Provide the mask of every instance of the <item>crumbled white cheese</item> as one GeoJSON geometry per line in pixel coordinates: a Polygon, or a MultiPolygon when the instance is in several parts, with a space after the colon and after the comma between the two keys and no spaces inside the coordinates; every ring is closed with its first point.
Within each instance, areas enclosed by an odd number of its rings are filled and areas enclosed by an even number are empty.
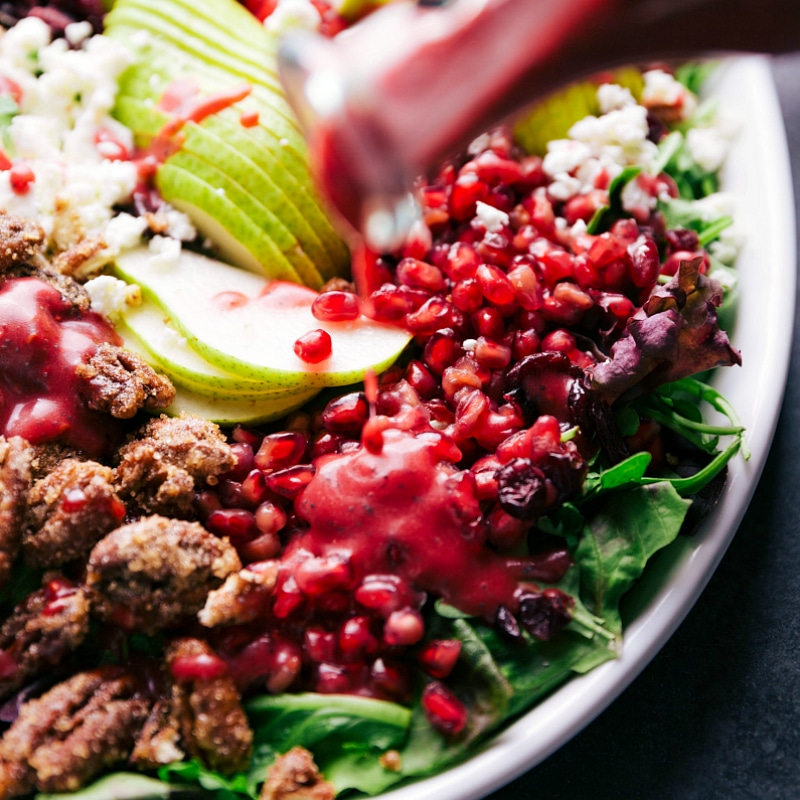
{"type": "Polygon", "coordinates": [[[673,108],[678,111],[681,119],[688,119],[694,112],[697,106],[696,97],[672,75],[662,70],[649,70],[643,74],[644,84],[641,97],[642,104],[646,107],[664,107],[673,108]]]}
{"type": "Polygon", "coordinates": [[[275,9],[264,21],[265,26],[269,30],[278,34],[283,34],[293,29],[318,30],[322,21],[320,13],[309,0],[279,0],[275,9]]]}
{"type": "Polygon", "coordinates": [[[168,205],[159,211],[163,213],[166,218],[167,222],[166,234],[173,238],[183,241],[193,241],[197,236],[197,232],[188,215],[168,205]]]}
{"type": "Polygon", "coordinates": [[[67,41],[72,47],[78,47],[93,34],[93,27],[91,23],[87,21],[69,23],[65,28],[64,34],[67,41]]]}
{"type": "Polygon", "coordinates": [[[705,172],[716,172],[722,165],[728,152],[729,140],[721,129],[715,127],[708,127],[704,128],[691,128],[686,135],[686,146],[691,157],[705,172]]]}
{"type": "Polygon", "coordinates": [[[548,145],[548,151],[543,160],[542,167],[546,174],[554,177],[561,173],[570,173],[579,167],[592,155],[592,151],[585,143],[568,139],[550,141],[548,145]]]}
{"type": "Polygon", "coordinates": [[[148,260],[148,265],[158,268],[171,268],[175,266],[179,263],[181,254],[181,242],[173,238],[162,236],[154,236],[149,243],[149,250],[151,256],[148,260]]]}
{"type": "Polygon", "coordinates": [[[554,178],[551,184],[548,185],[547,192],[552,199],[559,201],[566,201],[580,193],[582,186],[579,179],[566,173],[559,173],[554,178]]]}
{"type": "Polygon", "coordinates": [[[72,50],[65,39],[51,41],[49,27],[41,20],[29,16],[0,37],[0,75],[16,82],[21,90],[20,112],[8,126],[5,146],[9,157],[30,167],[36,178],[22,195],[11,190],[8,173],[0,173],[0,206],[9,212],[38,220],[47,234],[47,248],[53,251],[65,250],[87,237],[105,236],[115,205],[129,201],[138,180],[137,167],[129,161],[110,161],[102,156],[121,146],[129,150],[134,146],[132,132],[111,117],[119,75],[132,61],[125,48],[103,36],[89,36],[92,27],[80,22],[67,27],[72,50]],[[119,144],[98,143],[99,133],[119,144]]]}
{"type": "Polygon", "coordinates": [[[130,285],[119,279],[106,275],[102,275],[85,282],[84,287],[90,296],[92,310],[111,319],[117,319],[123,314],[127,307],[141,303],[141,289],[136,285],[130,285]]]}
{"type": "Polygon", "coordinates": [[[644,189],[636,178],[627,182],[623,188],[621,194],[621,202],[623,209],[627,211],[642,222],[649,217],[651,211],[655,209],[657,205],[657,198],[644,189]]]}
{"type": "Polygon", "coordinates": [[[635,100],[629,89],[615,84],[610,84],[606,83],[601,85],[597,91],[597,98],[600,110],[602,114],[636,104],[635,100]]]}
{"type": "Polygon", "coordinates": [[[104,236],[108,249],[115,255],[126,249],[132,248],[141,243],[141,238],[147,228],[147,221],[142,217],[136,217],[126,213],[121,213],[110,220],[105,230],[104,236]]]}
{"type": "Polygon", "coordinates": [[[504,211],[481,201],[477,201],[476,208],[475,218],[489,233],[495,233],[500,231],[509,224],[509,215],[504,211]]]}

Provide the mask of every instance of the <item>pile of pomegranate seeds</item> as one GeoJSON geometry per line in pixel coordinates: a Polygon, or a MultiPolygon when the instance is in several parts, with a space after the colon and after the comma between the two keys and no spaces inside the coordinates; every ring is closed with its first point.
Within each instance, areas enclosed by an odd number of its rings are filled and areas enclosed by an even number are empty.
{"type": "MultiPolygon", "coordinates": [[[[217,648],[243,689],[260,685],[272,692],[305,689],[408,701],[419,672],[430,677],[421,701],[431,723],[444,733],[457,734],[466,725],[466,711],[446,683],[459,658],[460,642],[427,637],[425,611],[435,598],[498,626],[506,635],[549,639],[570,620],[571,597],[552,587],[572,564],[564,542],[536,531],[536,520],[580,492],[589,459],[598,450],[592,434],[607,409],[592,396],[587,372],[653,290],[660,276],[671,274],[681,259],[705,254],[690,231],[666,231],[660,214],[617,220],[605,233],[588,234],[586,222],[609,200],[602,175],[593,191],[561,202],[550,196],[541,158],[520,156],[506,131],[498,129],[472,157],[446,164],[419,192],[424,215],[400,252],[384,257],[364,250],[355,257],[360,297],[338,290],[320,295],[313,312],[320,319],[350,319],[361,311],[374,319],[406,327],[415,337],[406,360],[358,391],[335,397],[322,407],[291,416],[277,431],[265,434],[240,428],[233,432],[238,464],[214,489],[198,496],[198,507],[209,529],[230,538],[250,571],[278,569],[275,587],[247,596],[247,611],[237,625],[215,632],[217,648]]],[[[639,186],[656,194],[672,191],[668,177],[650,178],[639,186]]],[[[313,357],[314,343],[299,343],[313,357]]]]}

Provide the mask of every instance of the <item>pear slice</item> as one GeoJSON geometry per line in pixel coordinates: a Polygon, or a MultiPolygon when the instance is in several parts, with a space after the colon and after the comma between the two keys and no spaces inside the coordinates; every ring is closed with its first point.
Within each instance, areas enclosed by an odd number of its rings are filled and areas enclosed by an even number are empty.
{"type": "Polygon", "coordinates": [[[171,325],[168,317],[162,309],[150,300],[144,300],[140,305],[127,307],[122,316],[122,322],[116,325],[117,331],[123,338],[128,348],[134,350],[156,369],[165,374],[177,385],[188,389],[197,394],[216,398],[255,399],[286,394],[286,388],[277,388],[262,381],[253,381],[219,369],[204,359],[188,346],[187,340],[171,325]]]}
{"type": "Polygon", "coordinates": [[[145,295],[161,306],[192,349],[221,370],[297,391],[318,387],[345,385],[361,381],[368,370],[380,372],[394,362],[411,338],[408,332],[393,326],[377,323],[362,316],[351,322],[321,322],[311,314],[311,305],[317,294],[311,290],[279,282],[271,282],[247,272],[195,253],[183,251],[180,258],[172,260],[152,256],[146,248],[139,248],[119,255],[115,265],[116,275],[129,283],[138,284],[145,295]],[[332,338],[332,355],[318,364],[305,363],[294,353],[294,343],[299,337],[314,329],[325,329],[332,338]]]}
{"type": "Polygon", "coordinates": [[[294,393],[259,399],[241,400],[226,398],[211,398],[182,389],[178,389],[174,403],[163,412],[176,417],[183,413],[196,414],[221,425],[243,424],[248,425],[258,424],[278,419],[299,408],[316,394],[318,390],[312,389],[298,394],[294,393]]]}
{"type": "Polygon", "coordinates": [[[234,106],[184,126],[185,149],[168,158],[157,174],[157,184],[169,202],[187,211],[200,210],[198,228],[217,245],[226,258],[235,258],[236,264],[274,278],[301,281],[318,288],[328,278],[345,273],[349,263],[346,246],[336,232],[311,181],[302,134],[285,99],[277,77],[275,37],[234,0],[163,0],[157,4],[144,0],[117,0],[106,21],[106,34],[139,50],[138,60],[122,77],[114,114],[135,133],[137,144],[145,146],[170,117],[156,106],[166,87],[175,79],[191,78],[204,96],[248,82],[253,92],[234,106]],[[196,158],[208,161],[209,168],[190,179],[183,173],[168,170],[173,162],[196,158]],[[260,123],[250,129],[239,123],[242,111],[257,111],[260,123]],[[142,49],[142,31],[151,34],[142,49]]]}

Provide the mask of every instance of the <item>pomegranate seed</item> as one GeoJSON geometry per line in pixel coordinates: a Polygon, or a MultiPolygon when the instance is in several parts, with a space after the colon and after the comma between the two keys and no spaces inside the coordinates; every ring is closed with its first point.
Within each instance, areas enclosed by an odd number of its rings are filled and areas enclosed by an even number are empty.
{"type": "Polygon", "coordinates": [[[542,290],[535,272],[531,264],[517,262],[516,266],[509,272],[507,277],[513,288],[516,301],[526,310],[537,310],[542,304],[542,290]]]}
{"type": "Polygon", "coordinates": [[[497,470],[501,464],[496,455],[490,455],[482,458],[475,462],[471,469],[475,484],[475,496],[478,501],[492,500],[496,500],[498,489],[496,475],[497,470]]]}
{"type": "MultiPolygon", "coordinates": [[[[529,522],[513,517],[498,505],[487,514],[487,522],[488,538],[490,542],[500,548],[509,549],[516,547],[523,541],[530,527],[529,522]]],[[[504,503],[503,498],[501,489],[500,498],[504,503]]],[[[511,465],[517,462],[512,460],[511,465]]]]}
{"type": "Polygon", "coordinates": [[[471,219],[475,214],[477,201],[486,201],[489,191],[487,184],[481,180],[475,173],[465,173],[457,178],[452,187],[449,200],[449,208],[450,214],[455,220],[464,221],[471,219]]]}
{"type": "Polygon", "coordinates": [[[468,278],[459,281],[454,285],[451,291],[451,299],[455,307],[464,312],[469,313],[476,311],[480,308],[483,302],[483,295],[477,281],[472,278],[468,278]]]}
{"type": "Polygon", "coordinates": [[[443,733],[453,735],[460,733],[465,728],[468,718],[467,711],[463,703],[443,684],[438,681],[433,681],[426,685],[422,693],[421,700],[422,707],[427,719],[432,726],[443,733]]]}
{"type": "Polygon", "coordinates": [[[239,122],[242,127],[251,128],[258,126],[260,119],[259,111],[253,110],[242,111],[239,118],[239,122]]]}
{"type": "Polygon", "coordinates": [[[28,193],[32,185],[36,179],[35,173],[29,165],[25,164],[14,164],[9,171],[9,182],[13,192],[19,195],[24,195],[28,193]]]}
{"type": "Polygon", "coordinates": [[[217,494],[209,491],[204,491],[196,495],[194,501],[194,505],[201,520],[206,520],[212,511],[218,510],[222,508],[222,504],[217,494]]]}
{"type": "Polygon", "coordinates": [[[178,656],[169,663],[169,671],[175,679],[182,682],[187,681],[199,681],[204,682],[211,681],[226,674],[228,670],[227,664],[219,656],[209,653],[201,653],[193,656],[178,656]]]}
{"type": "Polygon", "coordinates": [[[489,398],[481,391],[473,390],[462,397],[458,404],[456,411],[455,434],[457,438],[467,438],[473,435],[481,417],[488,412],[490,407],[489,398]]]}
{"type": "Polygon", "coordinates": [[[353,616],[345,621],[340,629],[338,639],[338,646],[343,658],[350,661],[360,657],[364,654],[371,654],[377,652],[379,645],[378,639],[371,632],[371,619],[365,616],[353,616]]]}
{"type": "Polygon", "coordinates": [[[310,627],[305,630],[304,637],[304,644],[303,648],[305,652],[311,660],[318,663],[328,661],[333,661],[336,654],[336,635],[319,627],[310,627]]]}
{"type": "Polygon", "coordinates": [[[574,336],[565,330],[558,329],[548,334],[542,341],[542,350],[568,353],[575,349],[576,343],[574,336]]]}
{"type": "Polygon", "coordinates": [[[310,483],[315,473],[315,467],[311,465],[298,465],[271,473],[266,476],[267,487],[276,494],[286,498],[292,500],[310,483]]]}
{"type": "Polygon", "coordinates": [[[330,335],[325,331],[321,329],[315,329],[304,334],[295,341],[293,348],[296,355],[305,362],[311,364],[317,364],[331,357],[332,350],[332,341],[330,335]]]}
{"type": "Polygon", "coordinates": [[[257,508],[254,515],[256,525],[259,531],[263,534],[273,534],[277,533],[283,529],[287,522],[287,513],[279,506],[270,501],[263,501],[257,508]]]}
{"type": "Polygon", "coordinates": [[[274,650],[271,668],[266,683],[267,690],[272,694],[279,694],[288,690],[300,673],[302,666],[302,654],[298,646],[288,642],[283,642],[274,650]]]}
{"type": "Polygon", "coordinates": [[[478,338],[473,354],[475,359],[480,365],[490,369],[503,369],[510,363],[512,354],[511,348],[507,346],[493,342],[482,336],[478,338]]]}
{"type": "Polygon", "coordinates": [[[252,444],[245,442],[234,442],[230,447],[235,459],[235,465],[223,477],[235,481],[242,481],[251,471],[255,465],[252,444]]]}
{"type": "Polygon", "coordinates": [[[553,297],[557,300],[581,311],[586,311],[594,306],[594,302],[590,295],[585,292],[577,285],[569,282],[561,282],[556,285],[553,290],[553,297]]]}
{"type": "Polygon", "coordinates": [[[501,157],[493,151],[485,151],[462,168],[462,174],[468,170],[473,171],[483,180],[491,184],[501,183],[507,185],[512,185],[520,181],[522,177],[522,167],[520,162],[501,157]]]}
{"type": "Polygon", "coordinates": [[[442,679],[450,675],[458,660],[461,650],[461,642],[457,640],[434,640],[426,644],[418,656],[418,660],[423,670],[433,678],[442,679]]]}
{"type": "Polygon", "coordinates": [[[232,437],[235,443],[244,444],[248,444],[251,448],[255,448],[260,443],[262,436],[256,432],[248,429],[240,425],[234,427],[232,433],[232,437]]]}
{"type": "Polygon", "coordinates": [[[541,415],[534,423],[531,429],[531,456],[534,461],[538,461],[542,456],[548,453],[557,451],[561,442],[561,432],[559,422],[555,417],[548,415],[541,415]]]}
{"type": "Polygon", "coordinates": [[[358,436],[369,415],[369,407],[365,394],[358,392],[353,392],[334,399],[329,402],[322,413],[322,423],[325,429],[331,433],[347,434],[358,436]]]}
{"type": "Polygon", "coordinates": [[[480,262],[474,247],[467,243],[463,242],[457,242],[450,246],[447,252],[443,268],[447,275],[455,282],[473,278],[480,262]]]}
{"type": "Polygon", "coordinates": [[[348,321],[357,319],[360,314],[360,302],[357,295],[342,291],[330,291],[322,293],[316,297],[312,304],[311,310],[314,317],[321,321],[348,321]]]}
{"type": "Polygon", "coordinates": [[[445,287],[445,281],[441,271],[435,266],[413,258],[404,258],[399,263],[396,271],[397,279],[400,284],[424,290],[432,293],[439,292],[445,287]]]}
{"type": "Polygon", "coordinates": [[[262,470],[271,470],[284,469],[297,464],[303,459],[307,446],[307,438],[302,432],[283,432],[264,436],[260,446],[253,459],[255,466],[262,470]]]}
{"type": "Polygon", "coordinates": [[[402,597],[400,589],[402,582],[398,576],[392,575],[373,575],[365,578],[355,592],[355,600],[361,605],[378,613],[383,617],[398,609],[402,601],[402,597]]]}
{"type": "Polygon", "coordinates": [[[268,493],[268,490],[264,473],[257,469],[253,469],[241,483],[241,497],[247,506],[255,508],[264,501],[268,493]]]}
{"type": "Polygon", "coordinates": [[[390,646],[410,646],[419,642],[424,635],[425,627],[423,618],[419,611],[409,608],[393,611],[386,620],[383,631],[383,637],[386,644],[390,646]]]}
{"type": "Polygon", "coordinates": [[[445,394],[448,398],[452,399],[458,391],[465,388],[476,389],[482,389],[483,382],[473,369],[460,366],[454,366],[446,369],[442,377],[442,388],[445,394]]]}
{"type": "Polygon", "coordinates": [[[337,694],[346,693],[350,690],[351,686],[350,678],[345,667],[339,665],[326,663],[320,663],[317,670],[315,690],[320,693],[324,693],[337,694]]]}
{"type": "Polygon", "coordinates": [[[73,488],[65,491],[61,501],[61,507],[63,511],[69,514],[78,512],[85,508],[88,499],[84,491],[79,488],[73,488]]]}
{"type": "Polygon", "coordinates": [[[402,700],[408,698],[411,690],[411,682],[407,671],[402,666],[389,664],[382,658],[377,658],[373,663],[369,673],[374,684],[392,697],[402,700]]]}
{"type": "Polygon", "coordinates": [[[335,589],[349,588],[352,582],[352,567],[346,559],[336,556],[312,557],[302,562],[294,572],[294,577],[298,587],[304,594],[315,597],[335,589]]]}
{"type": "Polygon", "coordinates": [[[512,354],[515,360],[520,360],[540,351],[540,338],[534,329],[515,331],[512,349],[512,354]]]}
{"type": "MultiPolygon", "coordinates": [[[[403,245],[402,254],[404,258],[408,258],[424,260],[427,253],[432,245],[432,237],[430,229],[426,223],[420,219],[416,219],[412,224],[403,245]]],[[[443,192],[440,192],[441,198],[441,203],[445,202],[443,192]]]]}
{"type": "Polygon", "coordinates": [[[452,309],[449,303],[440,297],[435,296],[430,298],[416,311],[406,315],[405,324],[409,331],[414,334],[433,334],[436,330],[450,326],[453,320],[452,309]]]}
{"type": "Polygon", "coordinates": [[[417,393],[421,397],[428,399],[432,397],[438,392],[439,384],[424,364],[417,360],[411,360],[406,369],[405,378],[408,383],[417,393]]]}
{"type": "Polygon", "coordinates": [[[498,341],[502,339],[505,331],[505,321],[501,313],[495,308],[486,307],[480,309],[472,315],[471,320],[472,325],[478,335],[488,339],[498,341]]]}
{"type": "Polygon", "coordinates": [[[450,327],[434,332],[424,347],[423,361],[432,372],[437,375],[442,375],[445,369],[453,364],[463,353],[460,342],[458,341],[454,332],[450,327]]]}
{"type": "Polygon", "coordinates": [[[505,273],[497,267],[489,264],[481,264],[476,271],[475,277],[484,296],[489,302],[498,305],[505,305],[514,302],[515,298],[514,288],[505,273]]]}
{"type": "Polygon", "coordinates": [[[314,440],[311,447],[310,458],[312,462],[321,456],[338,451],[341,444],[344,440],[342,436],[325,432],[321,432],[314,440]]]}
{"type": "Polygon", "coordinates": [[[224,508],[219,510],[212,511],[207,520],[206,525],[210,531],[218,536],[227,537],[234,542],[243,542],[253,538],[258,534],[258,530],[253,513],[247,510],[232,508],[224,508]]]}
{"type": "Polygon", "coordinates": [[[262,533],[252,540],[242,544],[237,544],[237,550],[243,562],[249,565],[253,562],[261,561],[271,559],[278,555],[283,547],[280,538],[274,533],[262,533]]]}
{"type": "Polygon", "coordinates": [[[284,619],[288,617],[304,605],[304,596],[299,590],[293,579],[289,577],[275,593],[275,600],[273,604],[272,611],[273,615],[279,619],[284,619]]]}
{"type": "Polygon", "coordinates": [[[378,321],[389,322],[398,322],[407,314],[414,310],[414,304],[411,296],[392,284],[384,284],[370,295],[369,302],[370,307],[367,311],[367,315],[378,321]]]}

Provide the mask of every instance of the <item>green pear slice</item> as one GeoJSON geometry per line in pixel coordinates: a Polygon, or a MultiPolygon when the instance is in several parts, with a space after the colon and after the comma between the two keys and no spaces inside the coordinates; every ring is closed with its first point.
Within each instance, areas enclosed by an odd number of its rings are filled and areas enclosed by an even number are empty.
{"type": "Polygon", "coordinates": [[[193,350],[220,369],[254,380],[262,379],[276,386],[299,390],[325,386],[340,386],[361,381],[368,370],[380,372],[394,362],[411,338],[408,332],[393,326],[377,323],[362,316],[352,322],[321,322],[311,314],[311,305],[317,293],[304,288],[271,281],[195,253],[184,251],[179,259],[169,260],[152,256],[146,248],[140,248],[121,254],[117,259],[114,272],[125,281],[139,285],[145,295],[162,307],[193,350]],[[294,353],[294,343],[300,337],[314,329],[325,329],[332,338],[332,355],[318,364],[307,364],[294,353]]]}
{"type": "Polygon", "coordinates": [[[171,0],[155,3],[143,0],[118,0],[107,18],[107,34],[125,43],[141,42],[141,31],[150,33],[149,42],[140,52],[138,62],[123,74],[114,114],[134,131],[138,145],[146,145],[170,117],[156,107],[165,88],[176,78],[194,79],[204,96],[248,81],[253,92],[241,102],[198,123],[190,122],[184,126],[186,154],[180,151],[159,170],[157,184],[170,202],[184,210],[198,209],[204,223],[197,226],[213,241],[228,260],[276,279],[299,280],[317,288],[328,278],[345,273],[348,263],[347,248],[334,229],[313,186],[305,157],[305,143],[277,79],[275,38],[234,0],[200,0],[196,3],[171,0]],[[210,175],[207,170],[193,180],[167,169],[177,158],[202,158],[218,171],[210,175]],[[213,195],[230,188],[231,183],[247,193],[229,204],[235,206],[242,200],[238,215],[213,195]],[[260,124],[252,128],[243,128],[238,119],[243,110],[257,110],[260,124]],[[223,130],[200,136],[199,132],[223,122],[223,130]],[[273,240],[282,257],[271,254],[265,240],[273,240]],[[254,169],[257,155],[267,150],[267,154],[254,169]],[[284,267],[288,260],[294,275],[284,267]],[[217,225],[205,224],[210,217],[217,225]]]}
{"type": "Polygon", "coordinates": [[[167,375],[176,384],[201,395],[218,398],[255,399],[286,394],[286,388],[277,388],[262,381],[253,381],[219,369],[191,349],[186,340],[170,323],[169,318],[161,308],[146,298],[139,306],[128,306],[122,314],[122,322],[117,325],[117,331],[124,339],[127,347],[137,352],[155,368],[167,375]]]}
{"type": "Polygon", "coordinates": [[[297,394],[292,394],[263,399],[239,400],[227,398],[211,398],[178,388],[174,403],[163,412],[173,416],[178,416],[184,413],[198,415],[222,425],[247,424],[257,424],[278,419],[299,408],[316,394],[317,390],[313,389],[297,394]]]}
{"type": "MultiPolygon", "coordinates": [[[[175,178],[183,171],[213,187],[215,192],[230,203],[261,231],[261,241],[253,242],[248,249],[251,253],[264,253],[269,260],[260,263],[267,275],[276,279],[291,279],[292,272],[296,274],[301,282],[313,287],[320,287],[324,282],[313,262],[301,247],[297,239],[282,224],[272,209],[252,193],[260,190],[257,186],[246,187],[216,166],[213,162],[182,149],[171,158],[166,168],[159,171],[157,185],[163,197],[177,207],[181,205],[180,189],[184,184],[182,180],[175,178]],[[283,265],[279,268],[276,261],[287,261],[290,268],[283,277],[283,265]]],[[[230,228],[236,225],[236,220],[232,218],[228,229],[240,245],[247,241],[243,236],[245,228],[240,232],[230,228]]],[[[209,238],[213,231],[198,218],[194,224],[209,238]]],[[[248,183],[246,169],[236,173],[243,176],[243,182],[248,183]]],[[[280,201],[276,198],[271,207],[275,209],[280,208],[280,201]]]]}

